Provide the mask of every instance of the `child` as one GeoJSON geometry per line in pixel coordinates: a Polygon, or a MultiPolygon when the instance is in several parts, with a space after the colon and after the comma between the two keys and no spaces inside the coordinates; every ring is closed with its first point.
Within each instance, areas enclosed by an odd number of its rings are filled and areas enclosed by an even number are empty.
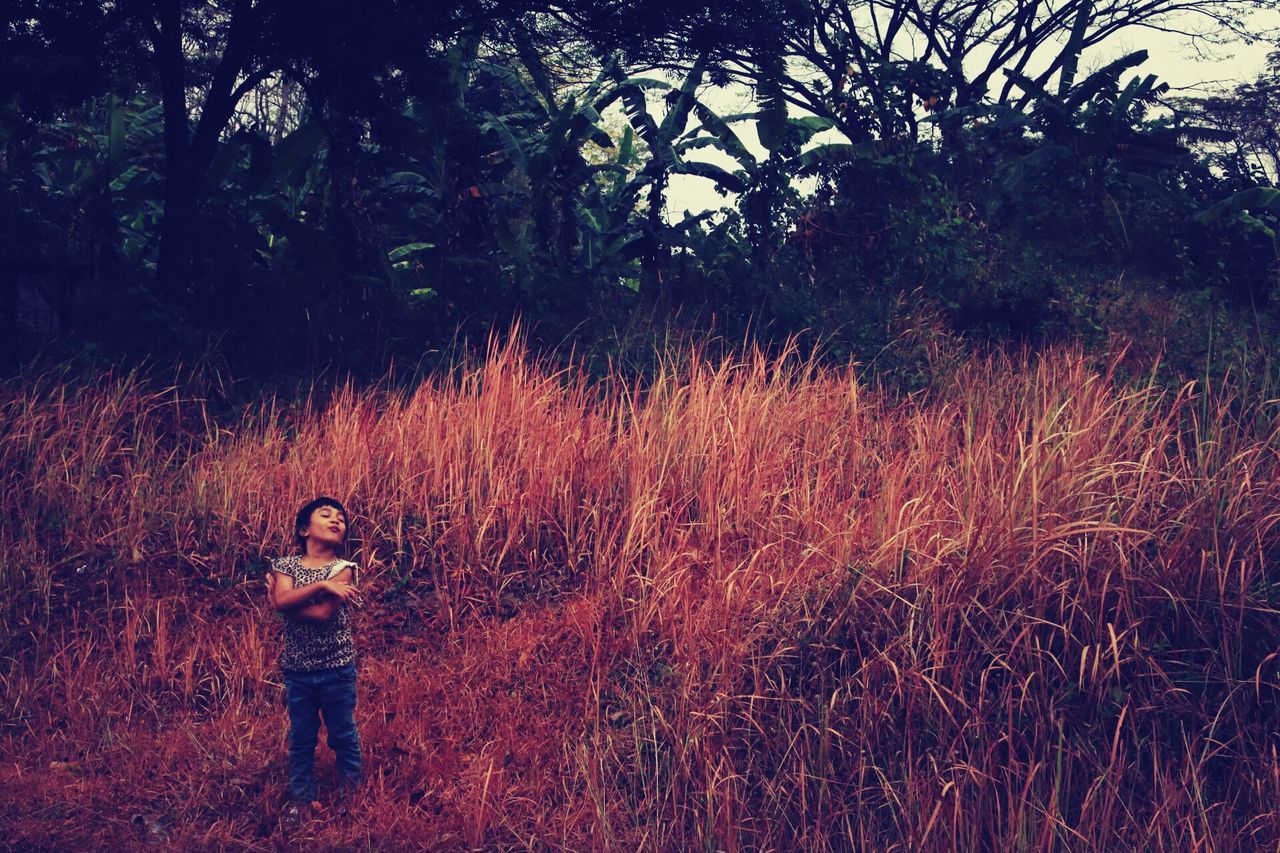
{"type": "Polygon", "coordinates": [[[295,519],[295,537],[301,553],[274,560],[267,580],[268,598],[273,607],[284,615],[284,650],[280,660],[290,721],[290,800],[283,815],[286,825],[297,825],[306,806],[317,798],[314,765],[320,718],[324,719],[329,747],[334,750],[341,782],[343,811],[352,792],[361,779],[361,748],[353,717],[356,701],[355,648],[347,602],[359,603],[355,574],[356,564],[338,558],[345,548],[347,525],[345,508],[334,498],[319,497],[302,506],[295,519]]]}

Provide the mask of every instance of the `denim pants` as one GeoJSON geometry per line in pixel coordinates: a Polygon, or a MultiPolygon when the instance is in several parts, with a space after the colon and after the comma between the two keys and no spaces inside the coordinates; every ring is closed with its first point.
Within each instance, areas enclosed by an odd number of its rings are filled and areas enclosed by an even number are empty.
{"type": "Polygon", "coordinates": [[[327,732],[327,744],[334,751],[338,773],[343,786],[355,785],[361,779],[361,752],[359,738],[354,719],[356,700],[356,668],[354,662],[338,668],[311,672],[289,671],[284,673],[285,695],[290,721],[290,799],[308,802],[316,799],[315,755],[321,715],[327,732]]]}

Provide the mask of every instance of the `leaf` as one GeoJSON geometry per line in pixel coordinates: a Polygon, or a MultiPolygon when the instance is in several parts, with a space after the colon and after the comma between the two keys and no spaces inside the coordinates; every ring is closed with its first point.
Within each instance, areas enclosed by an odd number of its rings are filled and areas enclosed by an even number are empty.
{"type": "Polygon", "coordinates": [[[1052,101],[1056,100],[1044,86],[1020,72],[1013,69],[1004,69],[1004,74],[1025,92],[1042,100],[1052,101]]]}
{"type": "Polygon", "coordinates": [[[411,255],[424,250],[434,248],[436,244],[424,242],[413,242],[396,247],[388,252],[388,259],[393,262],[401,260],[411,255]]]}
{"type": "Polygon", "coordinates": [[[578,112],[574,117],[572,127],[573,131],[572,136],[575,141],[584,137],[605,150],[613,148],[613,141],[602,126],[604,119],[592,105],[584,101],[578,112]]]}
{"type": "Polygon", "coordinates": [[[251,191],[263,185],[269,175],[272,162],[272,152],[270,143],[265,136],[250,130],[240,130],[231,136],[226,144],[229,148],[230,162],[233,167],[241,160],[238,149],[243,146],[248,148],[249,156],[248,169],[242,173],[241,185],[251,191]]]}
{"type": "Polygon", "coordinates": [[[1020,127],[1032,127],[1032,121],[1026,113],[1008,104],[994,103],[952,107],[919,118],[921,124],[939,124],[948,120],[963,120],[990,119],[987,128],[993,130],[1010,130],[1020,127]]]}
{"type": "Polygon", "coordinates": [[[746,165],[753,165],[756,160],[727,122],[699,100],[694,99],[692,106],[693,112],[701,123],[701,127],[709,132],[711,136],[694,138],[686,147],[690,149],[707,145],[713,145],[746,165]],[[708,140],[698,144],[697,140],[708,140]]]}
{"type": "Polygon", "coordinates": [[[1111,144],[1111,155],[1123,159],[1134,160],[1177,168],[1187,166],[1189,162],[1190,152],[1186,149],[1179,146],[1160,147],[1147,143],[1117,142],[1111,144]]]}
{"type": "Polygon", "coordinates": [[[856,143],[829,143],[817,146],[790,159],[784,165],[785,170],[792,175],[802,175],[824,164],[843,161],[867,159],[883,156],[897,149],[901,144],[900,140],[888,139],[856,143]]]}
{"type": "Polygon", "coordinates": [[[571,132],[571,122],[577,110],[575,97],[571,96],[554,117],[551,125],[544,134],[542,149],[530,160],[527,171],[530,180],[535,188],[540,187],[554,169],[559,160],[561,152],[570,140],[571,132]]]}
{"type": "Polygon", "coordinates": [[[782,87],[782,81],[785,75],[785,64],[781,54],[773,53],[758,60],[759,75],[756,92],[759,108],[757,115],[757,132],[761,145],[772,153],[780,149],[786,141],[787,104],[782,87]]]}
{"type": "Polygon", "coordinates": [[[1171,129],[1175,138],[1184,143],[1221,143],[1234,141],[1238,136],[1234,131],[1202,126],[1182,126],[1171,129]]]}
{"type": "Polygon", "coordinates": [[[522,24],[518,23],[514,29],[514,43],[520,58],[535,86],[546,102],[549,111],[556,108],[554,91],[543,63],[542,56],[533,44],[529,31],[522,24]]]}
{"type": "Polygon", "coordinates": [[[816,133],[831,126],[826,120],[816,116],[801,118],[788,118],[786,124],[786,148],[798,150],[808,143],[816,133]],[[818,122],[810,121],[817,118],[818,122]]]}
{"type": "MultiPolygon", "coordinates": [[[[502,84],[507,94],[517,99],[528,111],[530,115],[546,116],[549,108],[528,87],[520,76],[510,68],[491,61],[481,61],[476,64],[477,71],[489,75],[502,84]]],[[[554,106],[554,101],[548,98],[548,102],[554,106]]]]}
{"type": "Polygon", "coordinates": [[[626,238],[619,238],[615,242],[619,243],[614,251],[619,260],[626,261],[633,261],[642,256],[648,244],[648,238],[645,234],[622,242],[626,238]]]}
{"type": "Polygon", "coordinates": [[[711,179],[732,192],[744,192],[747,185],[747,175],[745,171],[730,172],[720,166],[699,161],[685,161],[672,168],[672,173],[693,175],[711,179]]]}
{"type": "Polygon", "coordinates": [[[686,210],[684,218],[673,226],[673,230],[680,232],[688,232],[692,230],[700,223],[707,220],[721,212],[715,209],[710,209],[697,214],[692,214],[686,210]]]}
{"type": "Polygon", "coordinates": [[[1140,80],[1136,76],[1128,82],[1119,95],[1112,110],[1112,120],[1119,122],[1125,119],[1134,100],[1145,101],[1149,99],[1152,91],[1155,87],[1156,79],[1155,75],[1149,75],[1144,79],[1140,80]]]}
{"type": "Polygon", "coordinates": [[[501,142],[508,161],[521,171],[525,171],[528,167],[527,158],[523,147],[508,127],[504,119],[487,112],[483,114],[485,120],[480,126],[480,130],[493,130],[498,136],[501,142]]]}
{"type": "Polygon", "coordinates": [[[697,86],[701,83],[707,62],[707,56],[704,52],[696,61],[684,80],[675,103],[668,110],[659,128],[659,134],[664,141],[674,139],[683,133],[687,124],[697,86]]]}
{"type": "Polygon", "coordinates": [[[615,162],[595,164],[588,165],[584,170],[586,174],[596,174],[602,172],[609,172],[624,176],[629,174],[628,170],[621,165],[615,162]]]}
{"type": "Polygon", "coordinates": [[[580,202],[575,204],[575,209],[579,217],[584,221],[592,232],[599,233],[603,230],[601,224],[595,215],[594,212],[580,202]]]}
{"type": "Polygon", "coordinates": [[[674,162],[674,154],[662,138],[658,126],[649,112],[647,101],[643,90],[633,85],[624,85],[620,90],[624,111],[630,124],[649,147],[655,160],[667,166],[674,162]]]}
{"type": "Polygon", "coordinates": [[[118,96],[112,95],[110,99],[111,107],[108,120],[108,133],[107,156],[108,175],[115,175],[123,156],[126,134],[125,122],[126,118],[126,110],[119,105],[118,96]]]}
{"type": "Polygon", "coordinates": [[[163,132],[163,104],[158,104],[136,114],[129,123],[128,136],[141,141],[147,141],[159,137],[163,132]]]}
{"type": "Polygon", "coordinates": [[[1280,188],[1272,187],[1254,187],[1236,193],[1218,202],[1195,216],[1196,220],[1207,225],[1221,221],[1236,213],[1243,211],[1266,212],[1280,216],[1280,188]]]}
{"type": "Polygon", "coordinates": [[[323,129],[318,122],[310,121],[286,136],[275,147],[269,175],[270,180],[279,182],[287,186],[295,186],[300,183],[314,156],[325,145],[327,138],[323,129]]]}
{"type": "Polygon", "coordinates": [[[381,182],[385,186],[410,185],[427,185],[428,181],[426,177],[417,172],[405,171],[398,171],[391,174],[381,182]]]}
{"type": "Polygon", "coordinates": [[[1147,50],[1138,50],[1121,57],[1089,75],[1086,79],[1074,87],[1063,102],[1069,113],[1073,112],[1109,85],[1115,85],[1121,72],[1145,62],[1149,56],[1147,50]]]}
{"type": "Polygon", "coordinates": [[[629,165],[633,160],[635,155],[634,144],[634,129],[629,125],[624,128],[622,143],[620,143],[617,161],[619,165],[624,166],[629,165]]]}
{"type": "Polygon", "coordinates": [[[1276,244],[1276,233],[1272,228],[1262,221],[1246,213],[1242,212],[1238,214],[1238,221],[1249,230],[1259,232],[1271,242],[1273,246],[1276,244]]]}
{"type": "Polygon", "coordinates": [[[1138,172],[1125,172],[1119,177],[1122,181],[1151,195],[1173,198],[1175,193],[1168,186],[1149,176],[1138,172]]]}
{"type": "Polygon", "coordinates": [[[789,119],[793,125],[797,125],[815,133],[827,130],[835,127],[835,122],[828,118],[816,115],[789,119]]]}
{"type": "MultiPolygon", "coordinates": [[[[704,148],[712,148],[734,156],[736,152],[721,140],[713,136],[698,136],[681,140],[674,145],[674,150],[682,155],[688,152],[704,148]]],[[[749,166],[755,163],[754,159],[748,161],[749,166]]]]}

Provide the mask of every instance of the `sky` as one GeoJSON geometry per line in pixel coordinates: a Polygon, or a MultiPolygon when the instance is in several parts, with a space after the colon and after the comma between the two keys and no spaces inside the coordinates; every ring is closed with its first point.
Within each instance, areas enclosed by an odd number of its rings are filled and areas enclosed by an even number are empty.
{"type": "MultiPolygon", "coordinates": [[[[1141,75],[1154,74],[1180,94],[1189,95],[1233,87],[1237,83],[1253,80],[1264,68],[1267,55],[1278,47],[1274,41],[1262,38],[1250,44],[1240,41],[1227,46],[1214,46],[1211,53],[1199,52],[1183,37],[1144,28],[1135,28],[1130,32],[1119,34],[1082,56],[1080,77],[1114,59],[1140,49],[1148,50],[1149,60],[1134,70],[1141,75]]],[[[687,175],[673,175],[669,186],[665,214],[669,222],[679,222],[686,213],[694,214],[728,205],[730,201],[717,193],[708,179],[687,175]]],[[[706,105],[721,114],[754,110],[752,92],[746,86],[716,87],[707,85],[699,90],[699,96],[706,105]]],[[[1257,12],[1249,20],[1252,31],[1259,33],[1280,28],[1280,11],[1257,12]]],[[[756,140],[749,121],[734,126],[745,145],[761,158],[765,153],[756,140]]],[[[728,157],[706,148],[698,152],[698,158],[728,167],[733,163],[728,157]]],[[[841,137],[835,130],[814,137],[814,143],[841,141],[841,137]]],[[[800,184],[802,191],[812,186],[813,180],[800,184]]],[[[662,95],[654,92],[654,101],[662,95]]]]}

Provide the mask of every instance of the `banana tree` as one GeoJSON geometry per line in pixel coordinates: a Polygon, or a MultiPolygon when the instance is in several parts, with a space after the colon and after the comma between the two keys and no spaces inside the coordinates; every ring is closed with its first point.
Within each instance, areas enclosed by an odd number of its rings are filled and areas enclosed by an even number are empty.
{"type": "Polygon", "coordinates": [[[860,142],[826,142],[806,148],[817,134],[838,127],[834,121],[824,116],[790,116],[782,86],[787,76],[781,56],[773,54],[758,57],[756,81],[757,110],[726,116],[722,120],[730,124],[748,120],[754,122],[757,137],[767,153],[763,160],[744,161],[747,187],[740,200],[740,207],[754,258],[759,262],[769,262],[789,229],[790,219],[802,203],[794,184],[795,180],[848,161],[882,157],[891,154],[902,146],[899,140],[891,139],[860,142]]]}
{"type": "Polygon", "coordinates": [[[508,83],[512,91],[525,96],[520,110],[502,115],[485,112],[482,127],[498,140],[500,159],[511,168],[507,180],[476,186],[477,194],[509,199],[506,214],[496,224],[496,234],[502,249],[519,261],[527,261],[535,255],[554,266],[566,269],[574,265],[579,241],[580,210],[585,193],[596,187],[596,175],[625,172],[630,162],[589,163],[582,152],[589,141],[607,150],[615,148],[612,140],[603,129],[599,109],[607,105],[610,97],[601,91],[606,81],[601,75],[583,93],[573,94],[560,103],[548,89],[545,99],[535,96],[511,70],[490,64],[484,70],[508,83]],[[522,207],[529,215],[519,215],[522,207]]]}
{"type": "Polygon", "coordinates": [[[28,168],[14,171],[10,189],[30,233],[23,239],[13,239],[9,262],[16,271],[29,274],[28,282],[57,281],[61,284],[45,294],[45,300],[66,324],[95,304],[109,304],[115,294],[106,292],[140,271],[155,268],[155,237],[162,210],[162,180],[159,174],[161,121],[160,110],[141,95],[128,101],[113,95],[92,99],[60,120],[41,127],[40,145],[30,152],[28,168]]]}
{"type": "Polygon", "coordinates": [[[1280,188],[1266,186],[1259,186],[1240,191],[1214,204],[1197,214],[1195,218],[1200,224],[1233,227],[1245,233],[1255,233],[1264,237],[1271,245],[1273,254],[1280,254],[1280,240],[1277,236],[1277,228],[1280,221],[1280,188]]]}
{"type": "Polygon", "coordinates": [[[641,270],[641,288],[658,296],[665,272],[667,230],[662,218],[666,190],[672,174],[690,174],[710,179],[723,192],[742,192],[748,185],[747,168],[756,162],[753,156],[725,121],[698,99],[696,92],[706,73],[708,59],[705,54],[698,58],[678,88],[663,80],[640,77],[625,77],[615,62],[607,69],[617,82],[616,97],[620,98],[629,123],[648,150],[648,159],[633,180],[633,191],[647,190],[647,210],[640,221],[645,242],[641,270]],[[688,152],[707,146],[716,148],[734,159],[739,168],[731,171],[717,165],[686,157],[688,152]],[[663,99],[665,111],[658,115],[650,110],[647,92],[667,91],[663,99]],[[690,128],[690,115],[698,117],[699,123],[690,128]]]}
{"type": "Polygon", "coordinates": [[[1040,141],[1011,171],[1005,188],[1016,191],[1031,175],[1038,174],[1064,160],[1082,156],[1096,158],[1099,163],[1124,163],[1128,170],[1151,168],[1185,168],[1191,161],[1191,151],[1182,143],[1220,137],[1214,129],[1189,126],[1161,126],[1143,121],[1143,111],[1168,91],[1168,84],[1159,82],[1155,75],[1135,76],[1122,86],[1119,76],[1147,60],[1147,51],[1139,50],[1117,59],[1075,84],[1068,82],[1053,94],[1043,84],[1012,70],[1005,72],[1024,93],[1023,99],[995,118],[1003,127],[1019,124],[1038,136],[1040,141]]]}
{"type": "MultiPolygon", "coordinates": [[[[1059,235],[1069,228],[1079,231],[1070,248],[1078,256],[1093,254],[1120,262],[1148,258],[1186,244],[1187,236],[1178,229],[1189,213],[1187,186],[1206,172],[1189,143],[1221,138],[1218,132],[1173,119],[1151,117],[1152,107],[1160,103],[1169,88],[1154,76],[1134,72],[1148,57],[1144,50],[1124,55],[1090,74],[1078,77],[1070,64],[1056,86],[1012,70],[1006,71],[1014,97],[1003,103],[985,104],[951,112],[967,123],[971,148],[989,155],[972,188],[990,187],[991,193],[979,188],[970,195],[986,200],[979,214],[983,221],[1031,235],[1059,235]]],[[[938,115],[925,120],[940,121],[944,116],[938,115]]]]}
{"type": "Polygon", "coordinates": [[[728,152],[742,163],[753,162],[750,153],[727,125],[694,94],[706,71],[706,59],[699,60],[678,88],[663,80],[626,76],[612,60],[584,91],[559,102],[535,55],[523,55],[533,86],[505,66],[485,65],[483,70],[504,82],[507,91],[518,95],[518,110],[502,115],[485,114],[485,127],[499,140],[503,159],[512,166],[512,179],[499,185],[476,188],[483,193],[530,200],[531,217],[507,217],[494,224],[504,249],[522,258],[536,250],[563,269],[611,270],[616,280],[627,263],[640,258],[643,279],[657,282],[662,244],[670,234],[661,221],[663,195],[671,174],[693,174],[713,181],[727,192],[745,189],[744,170],[730,170],[685,156],[687,152],[711,145],[728,152]],[[617,143],[606,133],[603,112],[619,102],[629,122],[617,143]],[[590,163],[582,154],[589,142],[612,155],[606,162],[590,163]],[[646,93],[667,90],[664,113],[651,113],[646,93]],[[647,211],[636,214],[647,191],[647,211]],[[702,121],[690,131],[691,115],[702,121]]]}

